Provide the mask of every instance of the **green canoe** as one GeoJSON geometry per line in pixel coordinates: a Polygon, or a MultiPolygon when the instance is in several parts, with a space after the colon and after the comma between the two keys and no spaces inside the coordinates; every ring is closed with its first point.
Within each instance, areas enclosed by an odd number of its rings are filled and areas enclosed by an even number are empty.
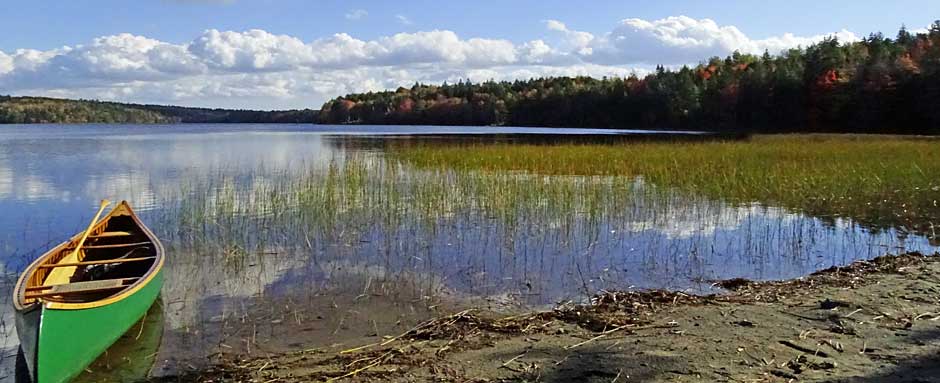
{"type": "Polygon", "coordinates": [[[35,383],[51,383],[66,382],[77,376],[142,317],[152,305],[159,294],[163,283],[164,250],[157,238],[138,218],[126,201],[122,201],[106,216],[83,232],[50,250],[31,264],[21,275],[14,290],[15,322],[20,344],[30,376],[35,383]]]}

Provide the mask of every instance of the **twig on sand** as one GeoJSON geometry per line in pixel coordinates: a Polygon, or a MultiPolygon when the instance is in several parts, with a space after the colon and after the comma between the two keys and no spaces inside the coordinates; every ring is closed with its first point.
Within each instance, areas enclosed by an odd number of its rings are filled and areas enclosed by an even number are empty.
{"type": "Polygon", "coordinates": [[[863,311],[863,309],[859,308],[844,316],[844,318],[848,318],[857,313],[863,311]]]}
{"type": "Polygon", "coordinates": [[[369,348],[380,344],[379,342],[375,342],[375,343],[368,344],[349,349],[343,350],[338,353],[342,354],[346,354],[369,348]]]}
{"type": "Polygon", "coordinates": [[[788,340],[780,340],[779,343],[805,353],[812,354],[812,355],[827,358],[830,356],[826,353],[817,349],[815,350],[799,345],[788,340]]]}
{"type": "Polygon", "coordinates": [[[575,348],[583,345],[589,343],[593,342],[615,332],[625,329],[629,327],[635,327],[635,324],[628,324],[620,326],[611,329],[604,332],[594,337],[570,346],[565,346],[564,349],[567,350],[575,348]]]}
{"type": "Polygon", "coordinates": [[[522,357],[526,355],[526,352],[524,352],[514,357],[503,363],[502,364],[500,367],[503,368],[509,368],[508,365],[513,362],[522,357]]]}
{"type": "Polygon", "coordinates": [[[623,370],[624,369],[620,368],[617,374],[611,381],[611,383],[616,383],[616,382],[620,377],[622,374],[623,370]]]}
{"type": "Polygon", "coordinates": [[[327,379],[327,383],[328,382],[336,381],[348,377],[356,375],[360,373],[378,365],[390,359],[392,355],[396,350],[391,350],[380,356],[375,358],[373,362],[365,366],[340,376],[334,377],[327,379]]]}

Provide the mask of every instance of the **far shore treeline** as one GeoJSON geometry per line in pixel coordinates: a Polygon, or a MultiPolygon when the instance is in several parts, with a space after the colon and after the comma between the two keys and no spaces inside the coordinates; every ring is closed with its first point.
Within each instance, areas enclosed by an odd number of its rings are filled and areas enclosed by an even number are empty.
{"type": "Polygon", "coordinates": [[[269,111],[199,108],[172,106],[132,104],[86,100],[74,100],[38,97],[13,97],[0,95],[0,123],[134,123],[143,124],[166,123],[311,123],[317,120],[317,111],[308,109],[301,110],[269,111]]]}
{"type": "Polygon", "coordinates": [[[489,125],[689,130],[760,133],[789,132],[838,132],[940,135],[940,20],[923,33],[912,34],[903,27],[893,39],[876,32],[857,42],[843,43],[832,37],[807,47],[793,49],[774,55],[733,54],[725,58],[714,57],[695,66],[668,69],[661,66],[649,75],[595,79],[590,77],[553,77],[512,81],[473,83],[468,81],[439,85],[420,84],[391,91],[350,94],[327,101],[319,111],[310,109],[278,111],[232,110],[32,97],[0,96],[0,123],[294,123],[440,125],[489,125]]]}
{"type": "Polygon", "coordinates": [[[438,86],[417,84],[392,91],[351,94],[328,101],[322,106],[319,119],[322,123],[547,126],[609,128],[678,129],[761,132],[845,132],[914,134],[940,134],[940,24],[938,20],[926,33],[912,34],[903,27],[892,40],[877,32],[858,42],[842,43],[832,37],[803,49],[793,49],[777,54],[754,55],[735,53],[725,58],[714,57],[696,66],[673,69],[657,68],[653,74],[623,78],[558,77],[515,81],[473,83],[466,81],[438,86]]]}

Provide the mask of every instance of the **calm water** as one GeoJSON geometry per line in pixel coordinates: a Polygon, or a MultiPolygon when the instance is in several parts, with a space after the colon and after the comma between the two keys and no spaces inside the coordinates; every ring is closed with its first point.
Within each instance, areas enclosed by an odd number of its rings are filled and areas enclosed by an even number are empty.
{"type": "MultiPolygon", "coordinates": [[[[888,230],[873,233],[848,220],[811,217],[771,206],[738,206],[657,189],[641,181],[597,178],[463,175],[416,170],[402,164],[390,166],[384,154],[387,145],[420,138],[423,142],[488,141],[546,142],[564,140],[609,142],[618,134],[644,132],[475,127],[462,128],[277,125],[71,126],[35,125],[0,127],[0,269],[8,279],[51,244],[57,243],[86,226],[100,199],[129,200],[168,248],[167,276],[157,321],[162,322],[162,339],[156,351],[157,373],[168,373],[204,362],[216,352],[274,352],[398,332],[443,308],[473,303],[512,307],[546,305],[565,300],[579,300],[601,289],[664,288],[708,292],[712,280],[728,278],[781,279],[890,252],[938,250],[924,238],[888,230]],[[504,200],[499,197],[530,188],[578,196],[561,206],[557,200],[504,200]],[[495,190],[476,192],[480,185],[500,185],[495,190]],[[350,164],[362,172],[350,175],[350,164]]],[[[2,317],[4,360],[8,366],[17,343],[8,303],[2,317]]],[[[120,369],[119,361],[91,369],[120,369]]]]}

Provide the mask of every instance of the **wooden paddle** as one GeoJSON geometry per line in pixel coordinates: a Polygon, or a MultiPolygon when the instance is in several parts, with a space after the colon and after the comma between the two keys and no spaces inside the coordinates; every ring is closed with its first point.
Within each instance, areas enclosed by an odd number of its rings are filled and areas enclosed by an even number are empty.
{"type": "Polygon", "coordinates": [[[110,201],[104,198],[101,202],[100,207],[95,216],[92,220],[80,239],[75,246],[70,255],[70,257],[66,257],[66,259],[78,259],[78,253],[81,249],[84,243],[92,230],[94,226],[98,221],[101,215],[105,209],[110,203],[110,201]]]}
{"type": "MultiPolygon", "coordinates": [[[[102,200],[101,205],[97,213],[90,223],[87,229],[83,232],[81,237],[72,250],[65,256],[60,258],[57,262],[72,263],[83,261],[79,257],[81,254],[83,244],[89,236],[94,227],[98,221],[103,211],[111,202],[107,200],[102,200]]],[[[42,285],[46,286],[51,285],[69,283],[71,280],[76,270],[77,266],[66,266],[68,267],[55,268],[44,278],[42,285]]]]}

